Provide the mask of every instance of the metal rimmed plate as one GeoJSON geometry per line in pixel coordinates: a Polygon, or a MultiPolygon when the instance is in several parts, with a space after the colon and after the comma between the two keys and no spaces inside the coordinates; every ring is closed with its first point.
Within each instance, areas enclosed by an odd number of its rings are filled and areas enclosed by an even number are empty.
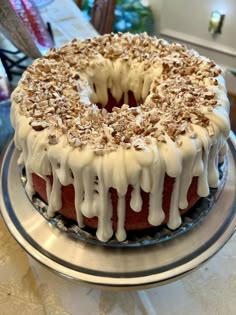
{"type": "Polygon", "coordinates": [[[73,239],[46,221],[36,210],[25,194],[21,181],[17,161],[19,154],[15,149],[13,142],[10,143],[3,158],[1,174],[1,181],[0,204],[3,218],[9,230],[22,247],[32,256],[41,263],[62,275],[95,286],[120,288],[144,288],[163,284],[174,280],[197,268],[211,257],[226,243],[233,233],[236,225],[235,189],[236,185],[236,142],[232,133],[229,140],[229,147],[228,166],[229,170],[224,189],[219,197],[217,202],[203,221],[189,231],[173,239],[159,244],[142,247],[126,248],[112,248],[100,246],[73,239]]]}

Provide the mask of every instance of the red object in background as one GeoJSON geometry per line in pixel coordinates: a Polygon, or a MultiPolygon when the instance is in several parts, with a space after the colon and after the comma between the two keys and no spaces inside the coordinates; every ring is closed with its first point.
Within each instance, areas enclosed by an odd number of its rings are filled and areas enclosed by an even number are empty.
{"type": "Polygon", "coordinates": [[[10,0],[11,3],[13,7],[25,25],[32,35],[34,40],[38,46],[40,46],[44,48],[50,48],[54,46],[53,41],[42,19],[39,11],[33,1],[34,0],[10,0]]]}

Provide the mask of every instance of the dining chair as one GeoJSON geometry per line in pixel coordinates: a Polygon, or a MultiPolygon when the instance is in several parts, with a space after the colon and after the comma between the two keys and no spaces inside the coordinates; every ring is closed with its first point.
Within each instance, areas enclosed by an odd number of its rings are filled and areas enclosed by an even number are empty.
{"type": "Polygon", "coordinates": [[[78,6],[81,11],[82,9],[83,0],[75,0],[76,5],[78,6]]]}
{"type": "Polygon", "coordinates": [[[112,32],[113,28],[115,15],[114,13],[116,4],[116,0],[95,0],[91,11],[91,23],[98,32],[98,33],[102,35],[105,34],[112,32]]]}

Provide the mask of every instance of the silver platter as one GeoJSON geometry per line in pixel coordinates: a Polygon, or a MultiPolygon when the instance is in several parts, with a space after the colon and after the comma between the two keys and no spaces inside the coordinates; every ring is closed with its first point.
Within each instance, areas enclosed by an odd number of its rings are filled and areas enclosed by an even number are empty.
{"type": "Polygon", "coordinates": [[[19,153],[15,148],[13,142],[9,144],[3,157],[1,170],[0,205],[3,218],[10,232],[18,242],[32,257],[59,274],[86,284],[99,287],[121,289],[141,289],[161,285],[176,280],[199,267],[221,249],[230,238],[235,230],[236,222],[236,140],[232,132],[229,139],[228,174],[224,188],[219,196],[217,202],[205,218],[190,230],[179,236],[170,240],[149,246],[131,247],[125,248],[100,246],[72,238],[68,234],[61,231],[44,219],[34,207],[26,195],[21,180],[17,161],[19,153]]]}

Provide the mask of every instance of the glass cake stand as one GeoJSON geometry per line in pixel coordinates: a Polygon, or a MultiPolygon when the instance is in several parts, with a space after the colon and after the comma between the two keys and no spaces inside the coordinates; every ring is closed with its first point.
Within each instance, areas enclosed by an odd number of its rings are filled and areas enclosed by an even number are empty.
{"type": "Polygon", "coordinates": [[[36,209],[25,193],[21,179],[21,174],[17,165],[19,154],[11,140],[2,159],[0,194],[0,205],[3,218],[10,232],[20,245],[35,259],[54,271],[68,278],[80,281],[85,284],[101,288],[128,289],[142,289],[156,286],[171,282],[186,275],[202,265],[223,247],[233,234],[236,226],[236,142],[235,137],[232,132],[229,139],[228,174],[223,188],[211,210],[203,219],[186,232],[165,241],[147,246],[122,247],[108,246],[101,246],[71,237],[46,220],[36,209]]]}

